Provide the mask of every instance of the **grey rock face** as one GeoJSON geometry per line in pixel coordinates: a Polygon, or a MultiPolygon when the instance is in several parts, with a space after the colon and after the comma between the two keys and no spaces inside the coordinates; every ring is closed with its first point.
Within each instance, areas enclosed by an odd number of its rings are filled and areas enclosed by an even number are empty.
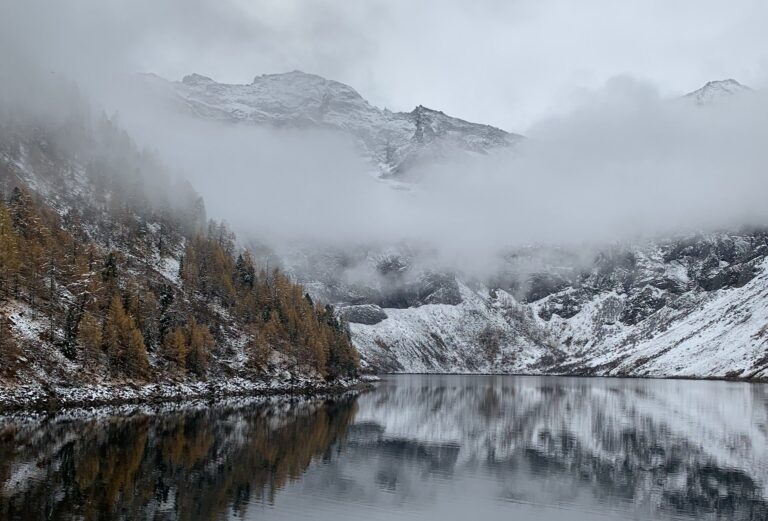
{"type": "Polygon", "coordinates": [[[387,321],[372,325],[353,325],[353,336],[370,366],[384,370],[428,372],[483,371],[585,374],[676,375],[758,375],[767,370],[762,343],[768,314],[768,275],[765,268],[768,257],[768,231],[753,229],[738,233],[711,233],[609,248],[592,254],[591,260],[558,252],[555,263],[539,262],[540,270],[532,273],[527,269],[538,264],[533,257],[553,259],[552,252],[515,253],[510,259],[533,256],[521,271],[513,264],[489,283],[472,285],[460,274],[429,278],[447,284],[432,294],[443,295],[455,283],[463,300],[457,305],[444,298],[442,306],[430,306],[429,298],[422,297],[413,305],[405,305],[387,321]]]}
{"type": "Polygon", "coordinates": [[[339,312],[340,316],[348,322],[370,325],[376,324],[388,318],[387,314],[379,306],[371,304],[363,304],[365,305],[346,306],[340,309],[339,312]]]}

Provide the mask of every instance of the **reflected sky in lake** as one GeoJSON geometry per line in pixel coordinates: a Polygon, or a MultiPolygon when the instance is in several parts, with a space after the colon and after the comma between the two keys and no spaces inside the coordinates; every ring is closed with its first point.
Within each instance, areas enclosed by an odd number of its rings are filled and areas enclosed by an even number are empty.
{"type": "Polygon", "coordinates": [[[441,519],[607,519],[709,519],[768,520],[768,389],[767,385],[706,381],[490,376],[404,376],[387,376],[372,392],[330,400],[258,400],[155,410],[139,410],[78,419],[56,417],[32,421],[0,420],[0,519],[441,519]]]}

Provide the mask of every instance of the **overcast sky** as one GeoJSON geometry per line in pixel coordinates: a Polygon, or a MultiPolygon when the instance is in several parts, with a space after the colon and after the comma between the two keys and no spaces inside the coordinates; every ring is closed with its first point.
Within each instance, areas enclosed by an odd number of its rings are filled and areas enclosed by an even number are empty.
{"type": "Polygon", "coordinates": [[[676,95],[696,88],[708,80],[732,77],[748,85],[763,86],[768,79],[768,3],[763,0],[580,0],[254,0],[48,0],[3,0],[5,44],[47,60],[52,70],[73,71],[78,74],[144,71],[175,79],[194,71],[224,82],[249,83],[254,75],[299,69],[349,83],[374,104],[406,111],[421,103],[450,114],[520,132],[539,119],[569,108],[581,90],[597,88],[616,75],[630,75],[655,85],[662,95],[676,95]]]}

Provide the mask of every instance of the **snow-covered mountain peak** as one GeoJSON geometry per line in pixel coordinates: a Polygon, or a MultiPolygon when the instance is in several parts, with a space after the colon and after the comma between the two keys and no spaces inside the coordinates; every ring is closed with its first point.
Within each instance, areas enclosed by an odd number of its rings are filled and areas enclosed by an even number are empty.
{"type": "Polygon", "coordinates": [[[291,93],[297,98],[309,100],[318,99],[324,102],[332,100],[340,100],[353,101],[361,103],[367,103],[358,92],[348,85],[313,74],[303,72],[298,70],[285,73],[271,74],[263,74],[254,78],[251,86],[265,94],[269,93],[279,98],[282,94],[291,93]]]}
{"type": "Polygon", "coordinates": [[[209,77],[201,75],[196,73],[191,74],[186,76],[182,79],[182,83],[192,86],[201,85],[213,84],[216,82],[209,77]]]}
{"type": "Polygon", "coordinates": [[[318,127],[339,131],[349,135],[357,144],[362,155],[370,161],[382,176],[399,176],[416,164],[443,159],[457,153],[485,154],[495,149],[512,147],[523,137],[491,126],[473,123],[449,116],[442,112],[419,105],[410,112],[395,112],[370,105],[354,88],[339,82],[297,70],[289,72],[256,76],[252,83],[244,85],[218,83],[210,78],[197,74],[188,75],[180,82],[165,82],[171,94],[176,97],[194,114],[203,118],[256,124],[307,128],[318,127]]]}
{"type": "Polygon", "coordinates": [[[685,98],[690,99],[697,105],[710,105],[724,99],[751,91],[750,88],[733,79],[726,79],[722,80],[716,80],[707,82],[704,86],[697,90],[685,95],[685,98]]]}

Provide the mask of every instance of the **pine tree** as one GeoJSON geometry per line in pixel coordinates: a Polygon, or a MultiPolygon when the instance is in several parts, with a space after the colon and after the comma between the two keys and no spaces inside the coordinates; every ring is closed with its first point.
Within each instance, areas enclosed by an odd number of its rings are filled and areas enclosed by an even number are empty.
{"type": "Polygon", "coordinates": [[[13,189],[9,203],[14,227],[20,235],[27,239],[33,238],[39,224],[38,220],[33,209],[33,204],[31,198],[28,193],[17,186],[13,189]]]}
{"type": "Polygon", "coordinates": [[[79,326],[78,321],[78,308],[74,305],[70,305],[66,312],[64,327],[64,334],[62,342],[62,354],[71,360],[74,360],[76,356],[76,344],[77,334],[79,326]]]}
{"type": "Polygon", "coordinates": [[[117,256],[114,251],[110,251],[105,259],[104,264],[102,270],[102,278],[106,283],[111,284],[117,284],[118,275],[117,256]]]}
{"type": "Polygon", "coordinates": [[[249,365],[257,369],[263,370],[267,366],[272,350],[263,334],[256,325],[252,324],[247,328],[248,340],[245,349],[249,365]]]}
{"type": "Polygon", "coordinates": [[[249,251],[239,254],[235,264],[236,275],[236,288],[243,290],[249,290],[253,289],[255,281],[255,270],[249,251]]]}
{"type": "Polygon", "coordinates": [[[173,308],[172,308],[175,298],[173,288],[171,285],[163,285],[160,291],[159,306],[158,335],[158,343],[163,344],[167,335],[168,335],[172,328],[174,323],[173,308]]]}

